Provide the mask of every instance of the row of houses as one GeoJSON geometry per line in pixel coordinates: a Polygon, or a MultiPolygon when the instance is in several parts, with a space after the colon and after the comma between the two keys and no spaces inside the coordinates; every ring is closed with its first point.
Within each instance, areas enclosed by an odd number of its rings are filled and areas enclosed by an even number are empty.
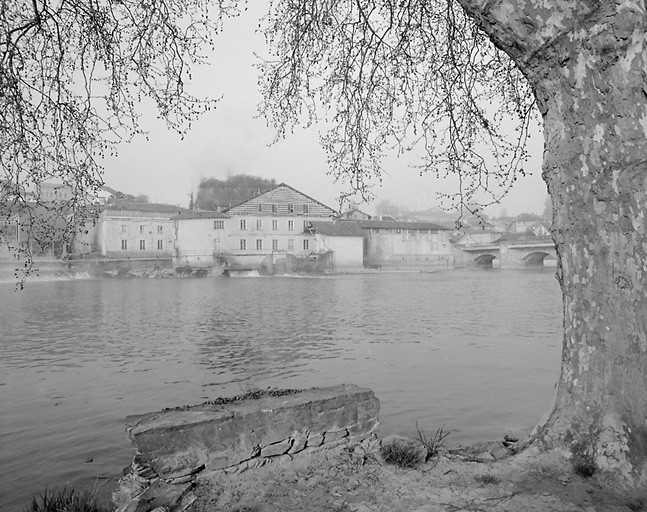
{"type": "MultiPolygon", "coordinates": [[[[497,244],[503,233],[495,229],[469,229],[455,232],[435,222],[403,221],[390,217],[373,218],[356,210],[342,214],[282,182],[269,190],[224,211],[190,210],[175,205],[141,202],[105,186],[94,205],[94,222],[82,225],[73,239],[43,236],[32,252],[35,257],[99,262],[103,268],[153,268],[198,269],[210,271],[257,270],[268,273],[313,272],[352,272],[367,268],[404,269],[448,268],[465,265],[465,247],[486,244],[497,244]]],[[[29,238],[24,231],[30,221],[17,214],[5,220],[0,232],[16,247],[29,238]]],[[[525,234],[545,235],[546,227],[530,219],[525,234]]],[[[52,216],[53,232],[63,232],[68,224],[59,216],[52,216]]],[[[0,261],[3,257],[2,249],[6,244],[0,244],[0,261]]]]}
{"type": "Polygon", "coordinates": [[[351,272],[366,268],[453,267],[453,257],[449,240],[450,230],[434,223],[373,220],[355,211],[346,216],[282,182],[273,188],[225,211],[190,210],[171,205],[114,200],[102,207],[94,225],[77,236],[71,251],[74,258],[81,259],[95,258],[118,265],[169,267],[212,270],[218,272],[236,270],[257,270],[270,273],[309,272],[351,272]]]}

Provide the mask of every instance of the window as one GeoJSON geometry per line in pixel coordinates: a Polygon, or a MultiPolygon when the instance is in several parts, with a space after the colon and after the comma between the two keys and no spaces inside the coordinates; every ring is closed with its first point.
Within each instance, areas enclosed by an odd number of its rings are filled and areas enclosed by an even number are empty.
{"type": "Polygon", "coordinates": [[[246,250],[246,241],[245,239],[241,239],[240,242],[240,250],[246,250]]]}
{"type": "Polygon", "coordinates": [[[214,229],[219,230],[225,229],[224,228],[224,220],[214,220],[214,229]]]}
{"type": "Polygon", "coordinates": [[[293,239],[289,239],[288,242],[288,251],[293,251],[294,249],[294,241],[293,239]]]}
{"type": "Polygon", "coordinates": [[[157,227],[157,233],[159,234],[163,234],[163,226],[159,225],[157,227]]]}
{"type": "Polygon", "coordinates": [[[278,251],[278,239],[273,239],[272,242],[272,250],[274,251],[278,251]]]}
{"type": "Polygon", "coordinates": [[[262,230],[263,228],[263,224],[262,219],[257,219],[256,224],[256,229],[258,230],[262,230]]]}
{"type": "Polygon", "coordinates": [[[127,231],[127,226],[126,224],[122,224],[121,227],[121,231],[122,233],[126,233],[127,231]]]}
{"type": "Polygon", "coordinates": [[[272,203],[271,208],[272,213],[277,213],[277,205],[272,203]]]}
{"type": "Polygon", "coordinates": [[[157,243],[157,249],[159,250],[163,250],[163,242],[162,240],[158,240],[157,243]]]}
{"type": "Polygon", "coordinates": [[[140,234],[142,234],[144,231],[144,227],[145,226],[141,225],[140,224],[139,229],[140,234]]]}
{"type": "Polygon", "coordinates": [[[303,214],[308,214],[309,212],[309,206],[305,204],[303,206],[303,214]]]}
{"type": "Polygon", "coordinates": [[[259,203],[258,206],[258,212],[262,212],[263,208],[262,207],[262,203],[259,203]]]}
{"type": "Polygon", "coordinates": [[[307,229],[312,227],[310,221],[306,220],[304,220],[303,222],[303,226],[304,232],[307,229]]]}
{"type": "Polygon", "coordinates": [[[123,250],[127,250],[128,247],[127,240],[121,240],[121,249],[123,250]]]}
{"type": "Polygon", "coordinates": [[[272,230],[276,231],[277,229],[278,231],[278,220],[272,220],[272,230]]]}
{"type": "Polygon", "coordinates": [[[241,219],[240,222],[240,230],[246,230],[246,221],[245,219],[241,219]]]}
{"type": "Polygon", "coordinates": [[[256,242],[256,250],[262,250],[263,248],[263,243],[262,239],[257,239],[256,242]]]}
{"type": "Polygon", "coordinates": [[[309,250],[309,241],[308,239],[304,239],[303,242],[303,249],[305,250],[309,250]]]}
{"type": "Polygon", "coordinates": [[[144,250],[146,249],[146,245],[145,240],[140,240],[139,246],[140,250],[144,250]]]}
{"type": "Polygon", "coordinates": [[[292,204],[288,204],[288,213],[294,213],[294,205],[292,204]]]}
{"type": "Polygon", "coordinates": [[[288,223],[288,230],[293,231],[294,231],[294,222],[293,220],[289,220],[288,223]]]}

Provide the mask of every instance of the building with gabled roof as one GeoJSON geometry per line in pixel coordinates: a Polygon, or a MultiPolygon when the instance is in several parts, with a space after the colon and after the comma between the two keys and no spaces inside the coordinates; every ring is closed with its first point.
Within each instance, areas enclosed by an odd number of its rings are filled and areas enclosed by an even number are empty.
{"type": "Polygon", "coordinates": [[[297,268],[299,261],[311,260],[316,257],[313,247],[314,237],[305,230],[312,221],[331,221],[338,212],[322,203],[284,183],[281,183],[275,187],[224,211],[229,217],[226,243],[222,244],[221,260],[232,269],[253,269],[274,273],[297,268]]]}
{"type": "Polygon", "coordinates": [[[316,218],[323,217],[327,218],[339,214],[335,210],[284,183],[280,183],[271,189],[226,210],[227,214],[231,216],[254,216],[289,217],[303,217],[316,218]]]}

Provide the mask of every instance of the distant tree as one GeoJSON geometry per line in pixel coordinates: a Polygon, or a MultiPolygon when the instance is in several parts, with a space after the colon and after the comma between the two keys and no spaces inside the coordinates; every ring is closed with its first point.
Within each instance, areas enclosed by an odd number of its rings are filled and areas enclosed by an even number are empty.
{"type": "Polygon", "coordinates": [[[398,207],[393,204],[389,199],[384,199],[379,201],[375,206],[376,215],[380,216],[381,215],[387,215],[396,216],[400,213],[398,207]]]}
{"type": "Polygon", "coordinates": [[[135,196],[134,195],[132,201],[138,203],[150,203],[148,195],[144,194],[139,194],[135,196]]]}
{"type": "Polygon", "coordinates": [[[220,208],[226,208],[234,206],[254,197],[259,194],[275,187],[277,183],[274,179],[267,179],[245,174],[237,174],[222,180],[215,178],[203,178],[199,184],[195,200],[195,207],[199,209],[216,210],[220,208]]]}
{"type": "Polygon", "coordinates": [[[89,206],[104,181],[99,159],[116,152],[117,144],[142,132],[136,107],[142,99],[150,98],[169,127],[183,134],[197,115],[213,106],[214,101],[204,101],[191,95],[185,88],[194,65],[203,62],[204,50],[212,45],[213,34],[219,30],[222,18],[237,13],[236,0],[201,1],[163,0],[144,2],[139,0],[99,1],[73,0],[0,0],[0,182],[10,185],[11,195],[0,200],[0,246],[7,247],[24,261],[24,276],[32,267],[31,240],[39,232],[58,240],[70,241],[81,223],[92,220],[95,210],[89,206]],[[45,203],[32,194],[44,182],[59,182],[73,191],[73,198],[55,205],[45,203]],[[47,208],[52,216],[68,219],[56,232],[39,221],[33,213],[40,206],[47,208]],[[2,226],[17,215],[23,220],[24,233],[18,246],[12,241],[2,226]]]}

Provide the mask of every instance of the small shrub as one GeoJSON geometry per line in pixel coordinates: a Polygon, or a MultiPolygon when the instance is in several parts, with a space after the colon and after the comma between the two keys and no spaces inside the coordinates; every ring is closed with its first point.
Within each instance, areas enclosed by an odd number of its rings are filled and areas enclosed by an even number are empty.
{"type": "Polygon", "coordinates": [[[485,474],[481,475],[476,475],[475,480],[479,483],[483,485],[497,485],[500,483],[500,479],[494,475],[490,474],[485,474]]]}
{"type": "Polygon", "coordinates": [[[380,450],[380,454],[386,463],[395,465],[404,468],[414,468],[419,461],[420,455],[419,449],[412,443],[395,440],[381,446],[380,450]]]}
{"type": "Polygon", "coordinates": [[[416,422],[416,426],[418,433],[418,439],[422,445],[426,448],[427,452],[425,459],[426,462],[437,454],[444,446],[445,441],[447,438],[454,430],[444,431],[444,425],[437,429],[434,435],[428,438],[423,429],[422,430],[416,422]]]}
{"type": "Polygon", "coordinates": [[[53,491],[45,489],[44,493],[37,497],[33,498],[31,506],[29,510],[32,512],[110,512],[110,508],[100,504],[92,494],[86,491],[77,491],[73,489],[64,488],[61,490],[53,491]]]}
{"type": "Polygon", "coordinates": [[[592,477],[597,469],[595,462],[591,460],[585,459],[586,460],[574,461],[573,464],[573,469],[576,474],[583,477],[588,478],[592,477]]]}

